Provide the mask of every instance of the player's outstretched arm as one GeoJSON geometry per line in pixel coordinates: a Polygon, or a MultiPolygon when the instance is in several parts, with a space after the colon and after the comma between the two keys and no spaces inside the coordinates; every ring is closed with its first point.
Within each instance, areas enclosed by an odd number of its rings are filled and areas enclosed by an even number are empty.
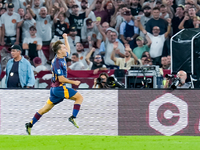
{"type": "Polygon", "coordinates": [[[65,43],[65,45],[67,48],[68,55],[70,55],[70,47],[68,41],[68,37],[66,33],[65,33],[61,36],[63,36],[65,43]]]}
{"type": "Polygon", "coordinates": [[[59,82],[63,83],[67,83],[77,85],[81,84],[80,83],[80,81],[78,81],[70,80],[66,78],[63,76],[58,76],[58,78],[59,82]]]}

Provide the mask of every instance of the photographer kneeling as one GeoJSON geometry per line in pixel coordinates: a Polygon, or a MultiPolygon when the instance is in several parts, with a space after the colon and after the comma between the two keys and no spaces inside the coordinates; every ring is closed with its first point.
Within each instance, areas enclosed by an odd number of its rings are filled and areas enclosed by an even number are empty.
{"type": "Polygon", "coordinates": [[[181,70],[177,73],[177,75],[175,79],[174,76],[170,77],[170,78],[168,77],[164,86],[164,88],[169,88],[173,89],[180,88],[191,88],[191,85],[192,84],[188,83],[185,82],[187,78],[187,73],[185,71],[181,70]],[[172,82],[170,86],[169,84],[169,79],[172,78],[172,82]]]}
{"type": "Polygon", "coordinates": [[[103,72],[99,74],[99,77],[94,79],[94,83],[93,88],[109,88],[107,84],[106,85],[107,81],[107,80],[109,76],[107,73],[103,72]]]}
{"type": "Polygon", "coordinates": [[[124,84],[119,82],[118,82],[116,78],[112,76],[109,77],[109,75],[107,73],[103,72],[99,75],[99,77],[94,79],[94,83],[93,88],[125,88],[124,84]]]}

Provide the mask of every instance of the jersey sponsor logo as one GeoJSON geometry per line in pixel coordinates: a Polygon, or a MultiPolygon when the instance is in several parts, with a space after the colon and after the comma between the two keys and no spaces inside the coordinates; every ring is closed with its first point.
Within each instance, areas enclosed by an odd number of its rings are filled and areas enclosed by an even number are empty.
{"type": "Polygon", "coordinates": [[[37,41],[32,42],[35,44],[37,44],[37,41]]]}
{"type": "Polygon", "coordinates": [[[186,102],[170,93],[167,93],[152,101],[149,105],[149,126],[162,134],[167,135],[165,136],[170,136],[180,131],[186,127],[187,127],[188,123],[188,106],[186,102]]]}
{"type": "Polygon", "coordinates": [[[23,2],[23,6],[26,6],[26,2],[23,2]]]}
{"type": "Polygon", "coordinates": [[[12,23],[16,24],[14,23],[16,23],[16,19],[12,19],[12,23]]]}
{"type": "Polygon", "coordinates": [[[83,60],[83,56],[82,57],[81,55],[80,60],[83,60]]]}

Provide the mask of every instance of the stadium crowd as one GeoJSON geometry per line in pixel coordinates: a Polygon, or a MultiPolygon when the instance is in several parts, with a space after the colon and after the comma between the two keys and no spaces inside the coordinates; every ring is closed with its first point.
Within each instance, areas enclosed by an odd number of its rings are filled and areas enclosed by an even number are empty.
{"type": "MultiPolygon", "coordinates": [[[[71,51],[70,57],[66,58],[68,70],[93,70],[93,74],[98,74],[99,70],[118,69],[122,69],[129,70],[132,65],[159,65],[161,69],[170,69],[171,61],[170,50],[170,37],[179,31],[184,28],[199,28],[200,20],[200,11],[199,1],[193,0],[151,0],[147,1],[143,0],[57,0],[7,0],[0,0],[0,33],[1,55],[0,72],[5,71],[12,70],[14,65],[21,65],[15,63],[15,59],[11,63],[7,63],[15,54],[9,52],[8,47],[13,45],[22,46],[18,55],[26,59],[32,64],[30,68],[35,75],[41,71],[50,70],[51,61],[55,55],[52,50],[51,47],[54,42],[59,40],[64,42],[62,35],[67,32],[71,51]]],[[[18,74],[17,79],[22,78],[21,73],[17,71],[18,74]]],[[[6,76],[14,76],[8,72],[6,76]]],[[[26,71],[24,66],[21,71],[26,71]]],[[[23,87],[22,82],[19,86],[23,87]]]]}

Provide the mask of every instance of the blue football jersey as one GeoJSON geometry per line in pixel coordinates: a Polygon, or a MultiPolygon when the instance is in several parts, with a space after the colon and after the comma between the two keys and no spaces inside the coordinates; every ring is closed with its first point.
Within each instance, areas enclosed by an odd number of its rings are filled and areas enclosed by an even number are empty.
{"type": "Polygon", "coordinates": [[[51,67],[52,75],[52,87],[57,87],[61,85],[62,84],[64,83],[59,82],[58,77],[59,76],[65,76],[63,77],[67,78],[67,66],[66,59],[64,58],[57,58],[57,56],[55,56],[55,57],[52,61],[51,67]]]}

